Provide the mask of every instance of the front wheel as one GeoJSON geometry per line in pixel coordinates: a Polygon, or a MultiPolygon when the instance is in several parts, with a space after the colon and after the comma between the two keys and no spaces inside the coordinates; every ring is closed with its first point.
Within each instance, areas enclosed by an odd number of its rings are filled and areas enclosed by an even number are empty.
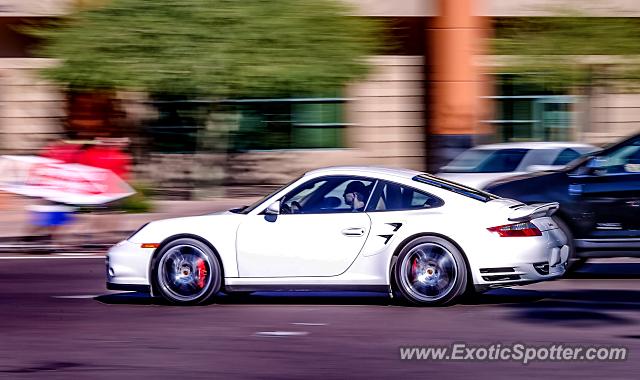
{"type": "Polygon", "coordinates": [[[464,259],[461,252],[450,241],[437,237],[426,236],[414,239],[402,248],[393,269],[395,289],[400,296],[410,303],[423,306],[442,305],[452,303],[466,290],[468,275],[464,259]]]}
{"type": "Polygon", "coordinates": [[[172,241],[164,246],[155,258],[152,273],[154,289],[164,299],[175,304],[200,304],[205,302],[218,292],[221,286],[222,274],[220,264],[216,256],[207,245],[197,240],[188,238],[183,238],[172,241]]]}

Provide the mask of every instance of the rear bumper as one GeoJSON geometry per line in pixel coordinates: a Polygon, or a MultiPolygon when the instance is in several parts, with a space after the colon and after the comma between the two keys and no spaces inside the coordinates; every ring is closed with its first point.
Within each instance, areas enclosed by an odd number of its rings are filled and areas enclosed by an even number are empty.
{"type": "Polygon", "coordinates": [[[475,288],[479,290],[485,290],[489,289],[520,285],[524,285],[543,281],[552,280],[563,276],[566,271],[566,258],[564,262],[551,266],[546,262],[531,263],[519,264],[512,267],[493,268],[482,268],[486,271],[488,269],[501,269],[499,271],[488,273],[480,273],[481,281],[475,281],[475,288]],[[509,268],[509,271],[501,270],[509,268]],[[544,270],[547,268],[548,272],[544,270]]]}
{"type": "Polygon", "coordinates": [[[493,259],[483,260],[473,271],[474,284],[476,288],[484,290],[494,288],[527,284],[559,278],[565,274],[569,252],[566,235],[559,229],[543,231],[543,236],[533,237],[497,238],[492,246],[493,252],[493,259]]]}

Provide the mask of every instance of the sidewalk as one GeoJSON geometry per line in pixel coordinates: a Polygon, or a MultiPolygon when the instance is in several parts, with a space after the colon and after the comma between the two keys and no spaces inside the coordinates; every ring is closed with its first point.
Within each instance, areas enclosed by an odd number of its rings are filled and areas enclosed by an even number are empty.
{"type": "MultiPolygon", "coordinates": [[[[154,201],[154,212],[137,214],[115,213],[103,213],[81,214],[76,215],[76,220],[67,226],[63,227],[56,231],[56,245],[63,246],[69,244],[112,244],[124,238],[144,224],[151,221],[161,219],[197,215],[226,210],[232,208],[250,204],[258,198],[253,197],[249,198],[218,198],[209,200],[187,201],[154,201]]],[[[31,245],[24,242],[31,236],[30,216],[25,208],[33,202],[25,198],[11,196],[8,202],[6,195],[3,200],[5,204],[0,204],[0,251],[10,248],[14,248],[31,245]]]]}

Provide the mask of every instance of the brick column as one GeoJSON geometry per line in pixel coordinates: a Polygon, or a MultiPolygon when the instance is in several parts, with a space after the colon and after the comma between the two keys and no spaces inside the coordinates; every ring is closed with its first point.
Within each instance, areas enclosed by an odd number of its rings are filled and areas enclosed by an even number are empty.
{"type": "Polygon", "coordinates": [[[438,16],[433,19],[427,30],[427,34],[430,76],[428,85],[430,89],[427,101],[429,134],[428,155],[428,166],[430,171],[435,171],[465,149],[471,146],[475,135],[482,132],[480,122],[484,117],[489,108],[480,97],[488,93],[480,68],[475,61],[478,54],[484,54],[487,46],[486,38],[489,28],[489,18],[476,16],[482,1],[476,0],[439,0],[438,16]]]}

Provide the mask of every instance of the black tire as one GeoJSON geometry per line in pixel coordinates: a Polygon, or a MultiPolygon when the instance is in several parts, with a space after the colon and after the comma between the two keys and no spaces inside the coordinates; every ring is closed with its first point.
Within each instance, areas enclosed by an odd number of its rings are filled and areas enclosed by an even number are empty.
{"type": "Polygon", "coordinates": [[[432,236],[422,236],[414,239],[405,245],[400,251],[393,269],[393,278],[392,285],[395,289],[395,293],[410,304],[421,306],[433,306],[451,304],[467,290],[468,272],[463,255],[455,245],[445,239],[432,236]]]}
{"type": "Polygon", "coordinates": [[[181,238],[172,241],[162,247],[153,260],[151,276],[154,293],[172,304],[185,305],[195,305],[207,302],[219,291],[222,285],[222,272],[220,263],[214,252],[205,244],[199,240],[188,238],[181,238]]]}
{"type": "Polygon", "coordinates": [[[567,237],[567,244],[569,247],[569,252],[567,264],[567,268],[566,273],[568,273],[576,270],[583,266],[587,262],[587,258],[577,257],[576,253],[576,249],[575,242],[573,238],[573,234],[567,224],[560,218],[556,216],[553,216],[553,220],[564,233],[567,237]]]}

